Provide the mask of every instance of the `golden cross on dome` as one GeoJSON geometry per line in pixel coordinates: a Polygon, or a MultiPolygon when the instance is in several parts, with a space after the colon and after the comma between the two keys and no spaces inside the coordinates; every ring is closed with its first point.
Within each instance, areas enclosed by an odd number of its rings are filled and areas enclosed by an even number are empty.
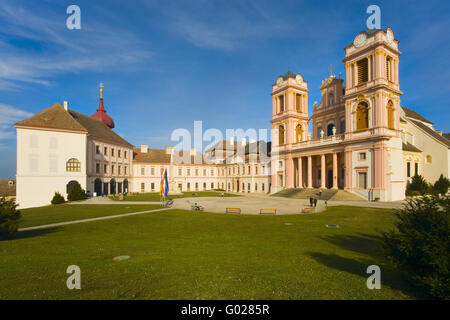
{"type": "Polygon", "coordinates": [[[100,98],[102,98],[103,87],[104,87],[102,82],[101,81],[99,86],[100,88],[100,98]]]}
{"type": "Polygon", "coordinates": [[[333,75],[332,70],[333,72],[333,67],[331,64],[329,69],[330,71],[330,76],[333,75]]]}

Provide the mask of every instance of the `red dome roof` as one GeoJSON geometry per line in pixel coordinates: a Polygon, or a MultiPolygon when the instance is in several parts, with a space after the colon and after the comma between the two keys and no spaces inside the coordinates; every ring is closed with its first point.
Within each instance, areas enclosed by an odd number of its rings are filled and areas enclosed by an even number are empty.
{"type": "Polygon", "coordinates": [[[91,116],[93,118],[101,121],[105,124],[112,129],[113,127],[114,129],[114,122],[111,117],[107,114],[105,109],[103,105],[103,99],[101,98],[100,97],[99,106],[96,113],[91,116]]]}

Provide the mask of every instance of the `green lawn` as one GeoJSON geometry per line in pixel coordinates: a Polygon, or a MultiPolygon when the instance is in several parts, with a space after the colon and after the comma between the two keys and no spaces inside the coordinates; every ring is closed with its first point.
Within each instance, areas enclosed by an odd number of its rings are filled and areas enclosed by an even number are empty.
{"type": "Polygon", "coordinates": [[[162,205],[115,205],[117,204],[107,205],[98,204],[94,205],[82,204],[77,205],[62,204],[58,205],[52,205],[34,208],[25,209],[21,209],[22,217],[19,227],[21,228],[48,224],[69,221],[106,216],[135,212],[144,211],[162,208],[162,205]]]}
{"type": "MultiPolygon", "coordinates": [[[[222,192],[210,191],[192,191],[190,192],[184,192],[181,194],[168,195],[168,199],[173,199],[185,197],[220,197],[222,192]]],[[[152,193],[142,193],[134,195],[128,195],[124,197],[124,201],[160,201],[160,192],[154,192],[152,193]]],[[[224,197],[235,197],[240,195],[238,195],[228,193],[224,193],[224,197]]],[[[119,200],[119,196],[110,196],[109,198],[113,200],[119,200]]]]}
{"type": "MultiPolygon", "coordinates": [[[[349,207],[329,207],[326,211],[318,214],[273,216],[218,214],[177,210],[172,210],[109,220],[84,223],[43,230],[21,232],[16,240],[0,241],[0,299],[407,299],[424,297],[409,286],[397,270],[388,263],[380,247],[379,231],[392,229],[394,218],[392,212],[380,209],[349,207]],[[382,290],[370,290],[366,288],[366,268],[373,263],[381,267],[382,290]],[[78,265],[81,269],[81,290],[67,290],[66,285],[68,265],[78,265]],[[113,257],[129,254],[130,260],[114,261],[113,257]],[[326,228],[324,224],[339,224],[339,229],[326,228]]],[[[24,224],[29,219],[25,214],[24,224]]]]}

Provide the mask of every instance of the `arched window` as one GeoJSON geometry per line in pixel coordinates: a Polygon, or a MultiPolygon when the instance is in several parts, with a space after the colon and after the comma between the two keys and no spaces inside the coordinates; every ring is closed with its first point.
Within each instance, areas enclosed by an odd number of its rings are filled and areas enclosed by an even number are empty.
{"type": "Polygon", "coordinates": [[[356,129],[359,130],[363,130],[368,128],[368,106],[366,102],[360,102],[357,108],[356,117],[357,124],[356,129]]]}
{"type": "Polygon", "coordinates": [[[285,140],[285,130],[283,126],[281,124],[279,127],[279,145],[283,145],[285,140]]]}
{"type": "Polygon", "coordinates": [[[284,112],[284,97],[285,96],[281,95],[277,98],[279,99],[280,112],[284,112]]]}
{"type": "Polygon", "coordinates": [[[299,114],[301,111],[301,96],[300,94],[296,94],[296,110],[299,114]]]}
{"type": "Polygon", "coordinates": [[[333,134],[333,128],[336,126],[332,123],[330,123],[327,127],[327,136],[332,136],[333,134]]]}
{"type": "Polygon", "coordinates": [[[70,158],[66,163],[66,171],[69,172],[80,172],[81,170],[81,166],[80,161],[74,158],[70,158]]]}
{"type": "Polygon", "coordinates": [[[299,123],[296,127],[296,141],[297,143],[302,141],[303,139],[303,132],[302,127],[299,123]]]}
{"type": "Polygon", "coordinates": [[[387,112],[388,128],[390,129],[394,129],[394,106],[392,101],[390,99],[387,105],[387,112]]]}

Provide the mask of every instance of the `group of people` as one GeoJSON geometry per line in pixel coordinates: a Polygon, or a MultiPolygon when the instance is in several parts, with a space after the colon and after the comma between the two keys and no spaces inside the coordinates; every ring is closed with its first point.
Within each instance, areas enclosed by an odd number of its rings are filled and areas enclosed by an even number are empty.
{"type": "Polygon", "coordinates": [[[309,199],[310,203],[311,208],[312,207],[316,207],[317,205],[317,200],[318,202],[317,198],[310,197],[309,199]]]}

